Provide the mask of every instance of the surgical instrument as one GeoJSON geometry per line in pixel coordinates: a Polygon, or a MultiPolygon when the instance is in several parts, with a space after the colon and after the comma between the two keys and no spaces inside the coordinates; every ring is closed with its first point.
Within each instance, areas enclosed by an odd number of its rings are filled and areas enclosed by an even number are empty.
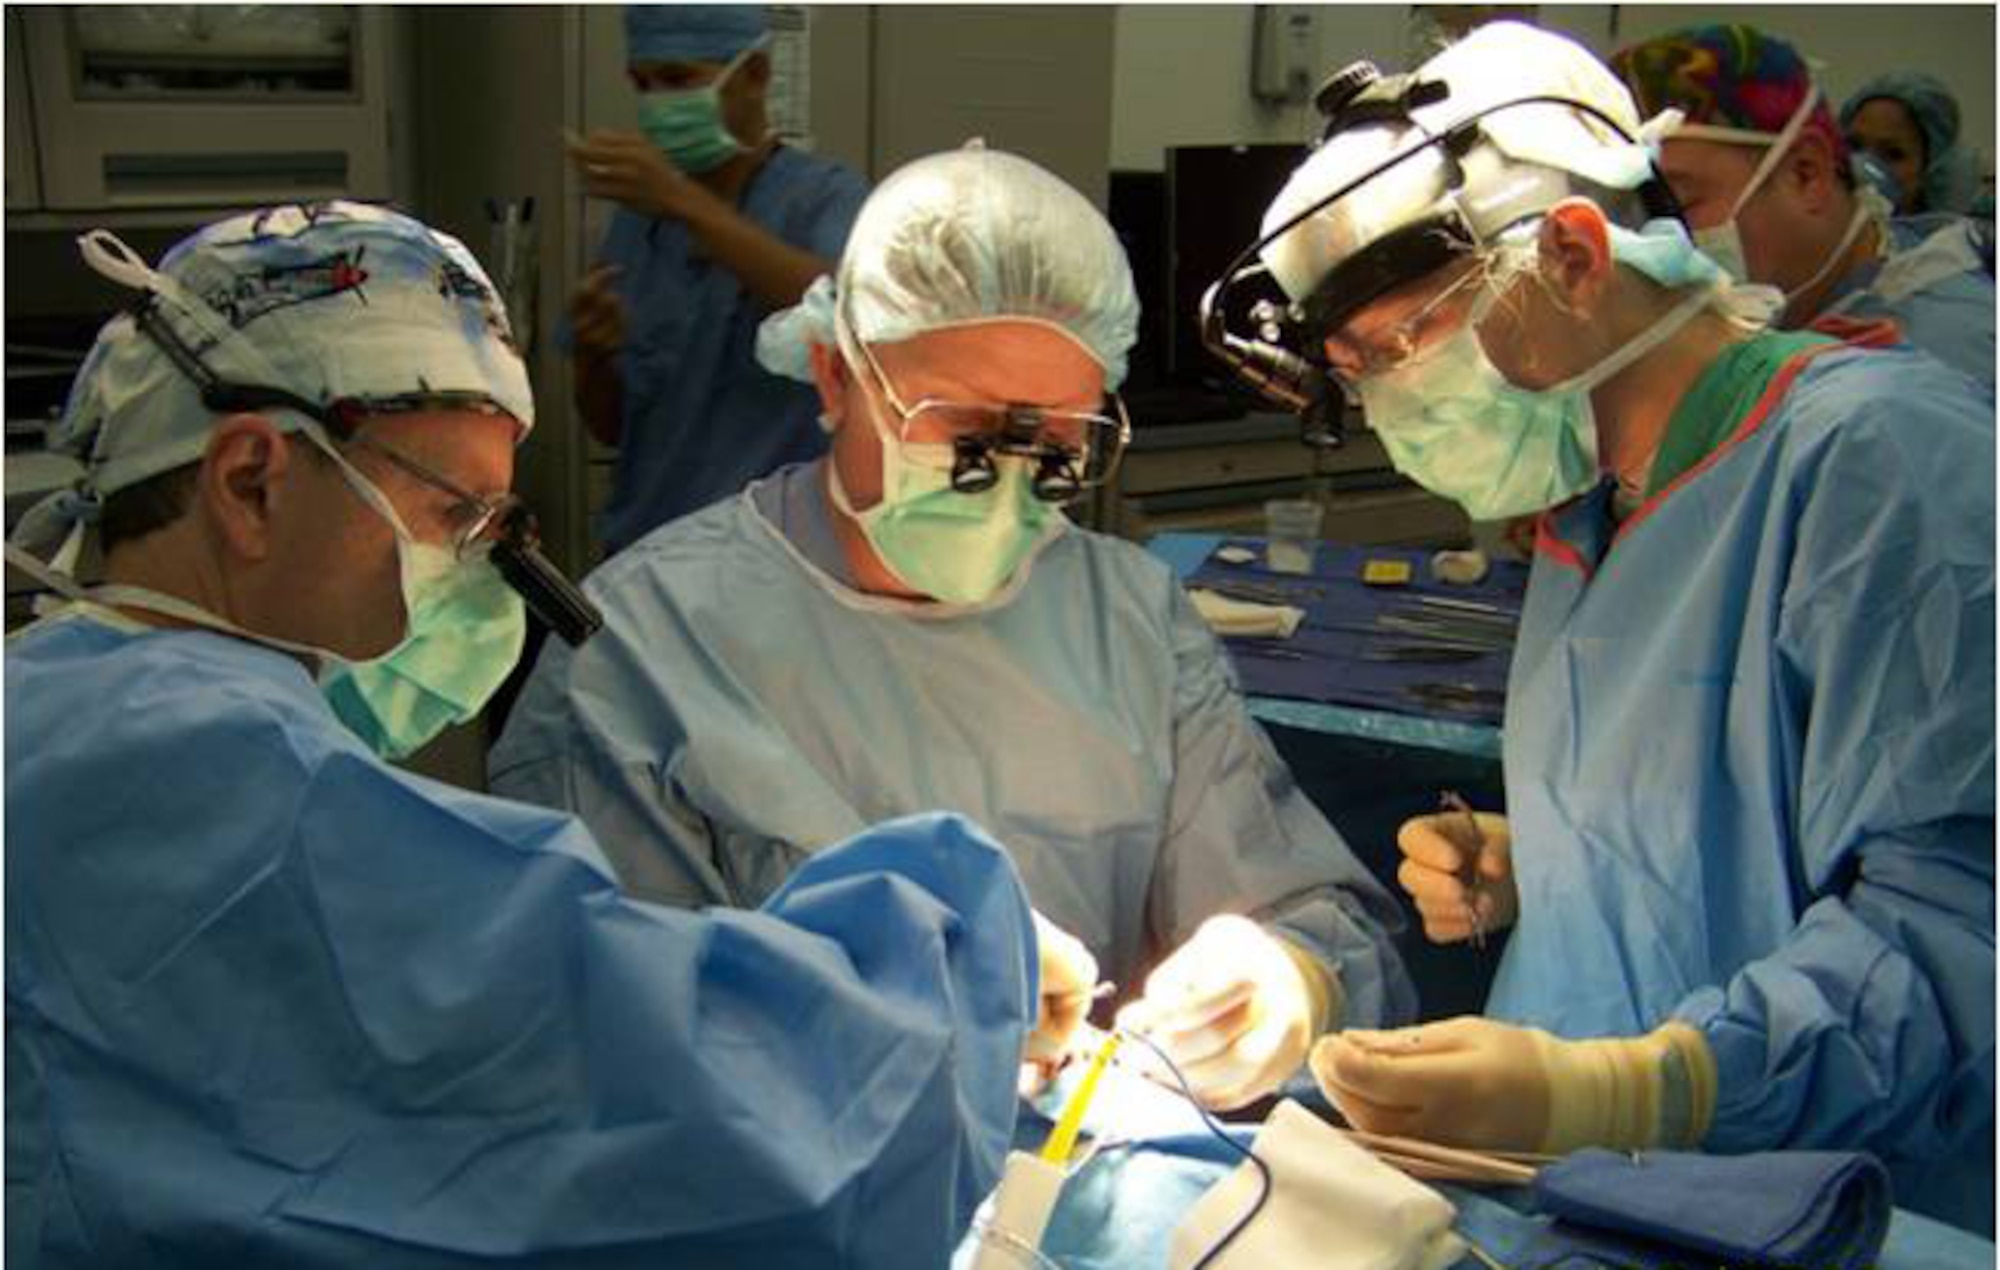
{"type": "Polygon", "coordinates": [[[1405,644],[1370,646],[1358,654],[1359,660],[1388,663],[1460,663],[1478,660],[1490,654],[1490,650],[1476,647],[1439,644],[1409,643],[1405,644]]]}
{"type": "Polygon", "coordinates": [[[1485,842],[1475,814],[1462,797],[1454,791],[1446,790],[1440,794],[1440,802],[1445,811],[1463,814],[1466,824],[1472,835],[1472,851],[1466,868],[1468,896],[1464,906],[1470,928],[1472,947],[1479,952],[1486,948],[1486,935],[1483,917],[1479,909],[1480,887],[1480,868],[1485,842]]]}
{"type": "Polygon", "coordinates": [[[1511,622],[1518,618],[1518,610],[1495,604],[1458,598],[1424,594],[1420,594],[1411,597],[1416,603],[1430,607],[1457,610],[1469,613],[1502,616],[1511,622]]]}

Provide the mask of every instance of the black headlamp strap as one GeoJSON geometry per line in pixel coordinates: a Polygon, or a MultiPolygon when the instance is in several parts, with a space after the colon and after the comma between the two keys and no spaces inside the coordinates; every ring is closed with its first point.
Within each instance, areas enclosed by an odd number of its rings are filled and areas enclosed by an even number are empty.
{"type": "Polygon", "coordinates": [[[280,409],[295,411],[319,423],[337,438],[345,441],[353,435],[355,420],[337,405],[331,408],[278,387],[235,383],[221,379],[182,339],[160,311],[161,296],[150,291],[132,309],[134,323],[196,387],[205,408],[220,414],[280,409]]]}

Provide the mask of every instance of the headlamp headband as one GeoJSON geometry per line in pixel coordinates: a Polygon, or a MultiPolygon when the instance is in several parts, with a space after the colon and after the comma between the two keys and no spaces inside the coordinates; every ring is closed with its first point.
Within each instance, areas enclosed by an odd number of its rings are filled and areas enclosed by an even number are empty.
{"type": "MultiPolygon", "coordinates": [[[[1533,94],[1488,105],[1440,132],[1429,131],[1411,112],[1448,99],[1450,85],[1412,73],[1384,78],[1372,63],[1358,62],[1331,76],[1314,101],[1327,118],[1318,145],[1354,128],[1398,123],[1418,128],[1419,138],[1292,215],[1243,249],[1202,296],[1199,325],[1204,345],[1257,391],[1302,416],[1302,441],[1320,447],[1342,445],[1341,392],[1324,367],[1323,352],[1315,342],[1305,357],[1277,345],[1269,324],[1253,339],[1228,331],[1225,294],[1248,277],[1266,272],[1259,258],[1264,249],[1328,207],[1419,154],[1441,147],[1447,159],[1447,189],[1455,194],[1465,180],[1460,162],[1483,138],[1482,120],[1499,112],[1530,105],[1557,105],[1589,116],[1632,145],[1639,142],[1623,124],[1589,102],[1554,94],[1533,94]]],[[[1303,304],[1292,306],[1292,315],[1319,330],[1392,289],[1429,273],[1480,240],[1477,231],[1455,206],[1378,239],[1329,272],[1303,304]]],[[[1648,217],[1680,217],[1679,204],[1656,171],[1635,191],[1648,217]]]]}

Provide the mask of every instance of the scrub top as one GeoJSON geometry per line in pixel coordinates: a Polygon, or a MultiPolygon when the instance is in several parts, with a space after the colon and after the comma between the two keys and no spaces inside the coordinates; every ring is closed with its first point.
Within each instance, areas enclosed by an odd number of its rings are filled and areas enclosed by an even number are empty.
{"type": "MultiPolygon", "coordinates": [[[[617,361],[622,383],[622,426],[613,493],[594,528],[609,553],[618,551],[660,524],[742,490],[752,480],[789,463],[815,457],[827,448],[814,388],[763,370],[754,357],[757,329],[769,312],[732,271],[702,254],[684,223],[620,209],[615,213],[597,262],[620,267],[613,282],[627,310],[627,342],[617,361]]],[[[834,161],[779,145],[753,176],[741,197],[739,212],[778,239],[836,262],[868,190],[862,178],[834,161]]]]}

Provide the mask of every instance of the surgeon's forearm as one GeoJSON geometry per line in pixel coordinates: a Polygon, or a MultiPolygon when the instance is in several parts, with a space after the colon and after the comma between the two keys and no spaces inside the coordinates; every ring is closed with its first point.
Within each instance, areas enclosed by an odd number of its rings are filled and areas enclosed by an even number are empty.
{"type": "Polygon", "coordinates": [[[586,429],[594,440],[608,447],[618,447],[622,433],[622,411],[623,389],[615,354],[602,354],[579,351],[573,358],[574,382],[574,400],[586,429]]]}
{"type": "Polygon", "coordinates": [[[718,199],[702,203],[686,217],[689,229],[710,255],[737,275],[747,289],[759,302],[773,310],[794,306],[817,276],[833,272],[832,262],[774,236],[718,199]]]}

